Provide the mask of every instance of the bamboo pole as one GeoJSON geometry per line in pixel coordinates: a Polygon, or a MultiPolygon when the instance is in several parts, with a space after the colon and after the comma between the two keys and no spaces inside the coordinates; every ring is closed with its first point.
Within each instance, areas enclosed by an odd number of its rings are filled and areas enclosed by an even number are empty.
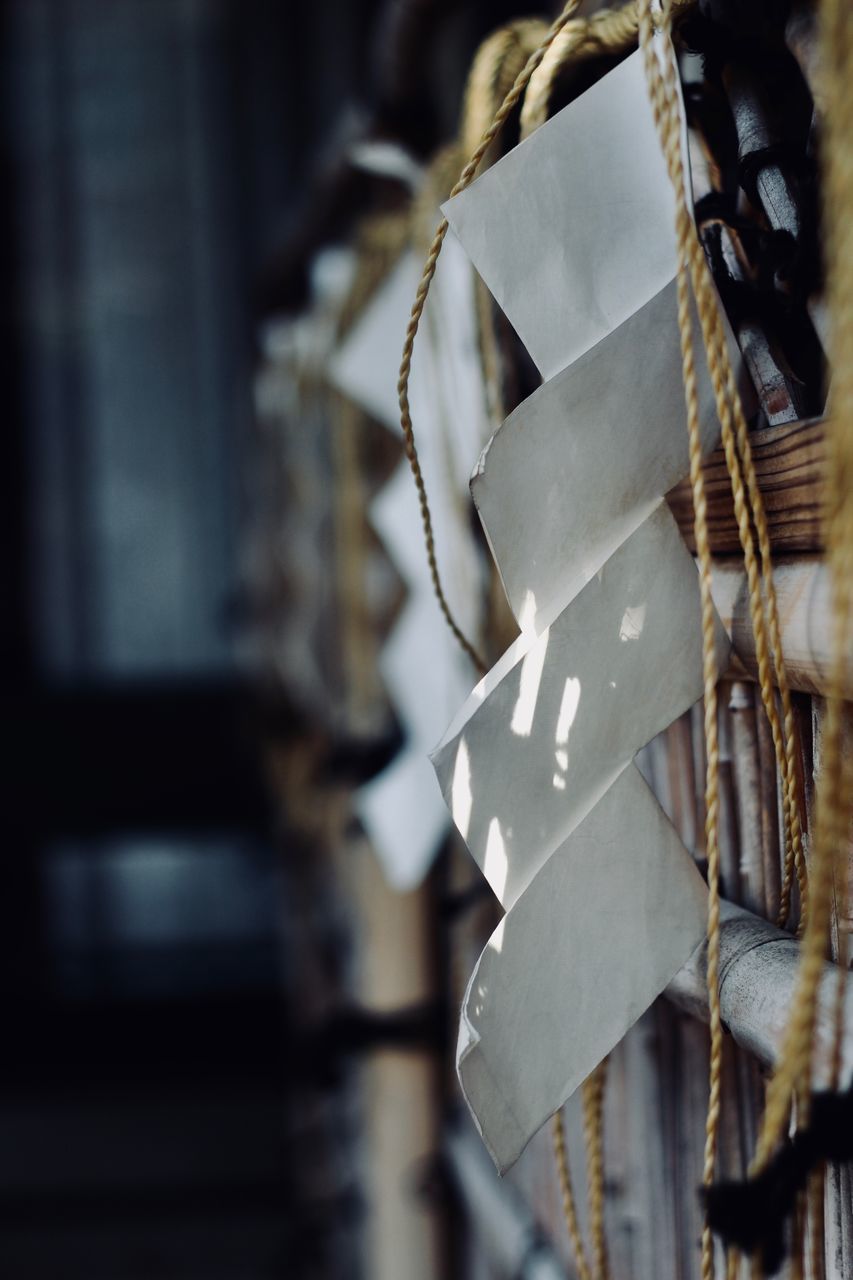
{"type": "Polygon", "coordinates": [[[754,688],[745,682],[737,681],[732,684],[728,708],[730,715],[733,774],[739,829],[741,836],[739,843],[739,878],[740,886],[739,903],[757,914],[764,914],[765,893],[763,848],[760,837],[762,831],[758,733],[754,688]]]}
{"type": "MultiPolygon", "coordinates": [[[[825,694],[828,684],[830,665],[829,641],[832,633],[829,577],[825,563],[815,557],[798,557],[773,566],[779,613],[782,643],[790,686],[813,695],[825,694]]],[[[714,562],[712,593],[717,610],[732,639],[733,653],[732,674],[740,677],[758,678],[754,640],[749,613],[746,575],[741,560],[720,559],[714,562]]],[[[853,701],[853,647],[851,645],[843,695],[853,701]]]]}
{"type": "MultiPolygon", "coordinates": [[[[792,936],[726,900],[721,905],[720,971],[721,1017],[737,1043],[755,1055],[765,1065],[773,1065],[787,1024],[795,985],[800,946],[792,936]]],[[[834,1030],[833,1010],[837,984],[837,967],[827,962],[821,984],[816,1030],[814,1084],[817,1089],[828,1086],[834,1030]]],[[[666,989],[666,994],[677,1006],[706,1021],[709,1016],[705,973],[706,945],[702,943],[666,989]]],[[[845,1031],[842,1043],[841,1089],[853,1083],[853,983],[848,984],[845,1001],[845,1031]]]]}

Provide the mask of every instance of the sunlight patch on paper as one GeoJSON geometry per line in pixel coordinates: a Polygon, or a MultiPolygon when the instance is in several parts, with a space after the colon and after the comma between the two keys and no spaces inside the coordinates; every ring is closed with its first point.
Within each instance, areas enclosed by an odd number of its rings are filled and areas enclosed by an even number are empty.
{"type": "Polygon", "coordinates": [[[549,640],[547,631],[535,643],[522,661],[519,682],[519,691],[510,726],[512,732],[518,737],[529,737],[532,729],[538,696],[549,640]]]}
{"type": "Polygon", "coordinates": [[[469,754],[465,739],[461,737],[456,757],[451,792],[451,808],[453,819],[457,826],[463,839],[467,838],[472,807],[471,776],[469,754]]]}
{"type": "Polygon", "coordinates": [[[642,633],[645,621],[646,605],[644,603],[639,605],[626,608],[621,621],[619,635],[621,642],[639,639],[642,633]]]}
{"type": "Polygon", "coordinates": [[[483,868],[485,877],[498,898],[502,898],[506,884],[508,869],[508,862],[503,838],[498,818],[493,816],[489,826],[483,868]]]}

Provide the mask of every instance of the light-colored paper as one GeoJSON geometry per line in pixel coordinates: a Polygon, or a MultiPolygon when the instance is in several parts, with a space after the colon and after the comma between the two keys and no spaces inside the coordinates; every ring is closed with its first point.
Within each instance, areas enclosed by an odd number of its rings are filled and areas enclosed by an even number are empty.
{"type": "MultiPolygon", "coordinates": [[[[546,378],[544,385],[513,412],[488,443],[472,479],[472,491],[512,609],[522,629],[540,630],[553,600],[570,598],[688,471],[686,415],[677,320],[674,200],[648,98],[641,52],[635,53],[444,207],[451,225],[546,378]]],[[[719,441],[719,425],[695,313],[694,343],[703,452],[709,452],[719,441]]],[[[733,366],[743,383],[740,350],[725,324],[733,366]]],[[[682,138],[687,173],[689,165],[686,131],[682,138]]]]}
{"type": "MultiPolygon", "coordinates": [[[[440,426],[446,463],[460,487],[467,483],[472,464],[488,432],[486,410],[480,367],[473,275],[468,257],[452,233],[448,234],[425,308],[413,354],[409,386],[410,409],[419,453],[437,444],[435,425],[440,426]]],[[[420,257],[412,251],[405,253],[326,366],[329,382],[396,434],[400,434],[400,415],[397,386],[404,337],[423,266],[420,257]]]]}
{"type": "MultiPolygon", "coordinates": [[[[471,490],[493,552],[511,608],[522,629],[538,629],[556,600],[572,597],[652,511],[662,497],[688,473],[689,463],[681,357],[676,324],[676,286],[673,281],[623,324],[545,384],[516,409],[492,437],[472,478],[471,490]]],[[[704,453],[716,446],[720,430],[706,366],[697,361],[701,433],[704,453]]]]}
{"type": "Polygon", "coordinates": [[[367,833],[389,885],[398,892],[407,892],[417,887],[427,873],[448,829],[448,814],[438,786],[422,750],[416,747],[407,747],[396,757],[388,768],[356,793],[355,810],[367,833]]]}
{"type": "MultiPolygon", "coordinates": [[[[444,208],[451,225],[547,381],[494,434],[471,480],[474,497],[522,635],[469,697],[432,758],[455,822],[507,914],[483,955],[466,994],[457,1059],[463,1090],[499,1168],[510,1165],[539,1126],[570,1095],[658,994],[704,936],[706,891],[688,855],[632,762],[636,753],[703,693],[702,632],[698,574],[663,498],[689,468],[676,307],[674,201],[648,99],[641,54],[633,55],[444,208]]],[[[713,448],[719,431],[706,372],[697,358],[703,448],[713,448]]],[[[725,663],[729,639],[716,621],[717,663],[725,663]]]]}
{"type": "MultiPolygon", "coordinates": [[[[668,508],[662,503],[540,636],[526,636],[513,649],[513,661],[486,676],[463,707],[432,757],[442,790],[457,827],[500,902],[509,910],[556,848],[596,804],[640,748],[699,698],[703,690],[701,611],[697,570],[668,508]]],[[[728,649],[726,633],[717,623],[717,655],[722,668],[728,649]]]]}
{"type": "Polygon", "coordinates": [[[675,272],[674,198],[649,103],[642,60],[638,50],[443,207],[451,226],[544,377],[549,379],[625,321],[672,280],[675,272]]]}
{"type": "Polygon", "coordinates": [[[430,595],[412,595],[405,605],[392,633],[380,656],[379,665],[385,687],[407,732],[410,743],[418,747],[429,773],[428,753],[443,733],[460,704],[470,693],[472,678],[470,664],[460,649],[447,646],[447,626],[430,595]]]}
{"type": "Polygon", "coordinates": [[[664,988],[704,938],[707,890],[689,855],[636,768],[631,764],[573,833],[553,854],[491,937],[472,976],[463,1003],[456,1065],[465,1097],[491,1155],[501,1172],[509,1167],[548,1117],[562,1105],[664,988]]]}
{"type": "MultiPolygon", "coordinates": [[[[447,628],[435,598],[426,555],[419,502],[407,460],[403,460],[370,507],[370,519],[407,588],[408,600],[380,657],[380,670],[406,739],[404,753],[357,795],[356,807],[390,884],[401,890],[413,888],[421,880],[447,832],[448,818],[427,754],[475,680],[471,666],[447,628]]],[[[486,433],[485,403],[477,349],[473,272],[467,256],[451,237],[423,317],[412,368],[410,401],[419,455],[432,511],[439,568],[451,608],[468,634],[476,634],[480,613],[482,566],[470,532],[469,475],[486,433]]],[[[423,264],[410,252],[395,267],[331,361],[329,375],[334,385],[395,433],[399,432],[397,381],[402,341],[423,264]]]]}

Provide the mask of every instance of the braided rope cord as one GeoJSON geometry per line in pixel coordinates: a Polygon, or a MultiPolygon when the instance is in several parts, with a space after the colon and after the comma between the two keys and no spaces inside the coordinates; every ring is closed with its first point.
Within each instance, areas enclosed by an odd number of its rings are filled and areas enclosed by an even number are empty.
{"type": "MultiPolygon", "coordinates": [[[[792,883],[796,873],[801,906],[800,930],[804,926],[808,889],[802,834],[801,805],[796,783],[797,736],[782,646],[767,519],[753,461],[747,426],[738,395],[708,267],[697,238],[691,236],[689,261],[692,283],[699,307],[704,340],[709,359],[716,401],[721,420],[727,465],[732,481],[738,529],[747,572],[751,623],[755,638],[762,703],[770,725],[775,754],[781,777],[785,852],[778,924],[783,925],[790,916],[792,883]],[[782,708],[780,721],[770,663],[771,655],[782,708]],[[759,572],[749,513],[756,529],[761,567],[759,572]],[[766,594],[766,616],[762,588],[762,577],[766,594]]],[[[562,66],[570,59],[594,51],[616,52],[630,47],[637,35],[638,17],[636,2],[573,22],[560,33],[532,79],[522,112],[523,137],[544,122],[552,86],[562,66]]]]}
{"type": "Polygon", "coordinates": [[[468,77],[463,108],[461,143],[465,157],[473,152],[491,123],[497,110],[525,67],[528,60],[548,35],[548,24],[540,19],[520,19],[496,30],[480,46],[475,57],[468,77]]]}
{"type": "MultiPolygon", "coordinates": [[[[808,892],[795,775],[796,741],[793,713],[781,641],[768,529],[763,499],[757,480],[746,423],[736,386],[710,271],[703,250],[690,222],[687,248],[689,268],[721,432],[727,468],[730,475],[735,513],[747,576],[750,619],[755,642],[761,700],[770,725],[776,758],[782,780],[782,795],[785,842],[785,865],[779,923],[783,924],[789,914],[792,877],[796,869],[803,913],[806,909],[808,892]],[[784,726],[780,723],[770,662],[771,653],[783,707],[784,726]],[[750,517],[758,531],[761,571],[756,556],[750,517]],[[766,594],[769,623],[765,615],[762,579],[766,594]]],[[[664,88],[672,121],[673,141],[680,127],[677,103],[677,72],[674,65],[664,72],[664,88]]],[[[689,218],[683,187],[676,189],[676,198],[689,218]]]]}
{"type": "MultiPolygon", "coordinates": [[[[702,624],[704,699],[704,727],[707,757],[705,797],[706,811],[705,830],[708,867],[707,980],[710,1012],[710,1040],[709,1099],[706,1119],[703,1182],[709,1185],[714,1174],[721,1099],[722,1051],[722,1023],[718,982],[720,938],[719,854],[718,833],[719,805],[719,755],[717,721],[717,668],[715,646],[715,610],[711,593],[711,558],[699,418],[699,407],[689,295],[689,243],[694,233],[685,198],[680,122],[673,92],[669,92],[665,76],[676,74],[669,57],[663,65],[653,44],[654,34],[650,0],[638,0],[639,36],[655,119],[671,179],[676,193],[677,305],[688,434],[691,483],[694,507],[695,537],[698,555],[702,624]]],[[[713,1240],[707,1221],[702,1232],[702,1280],[713,1280],[713,1240]]],[[[669,29],[669,12],[664,13],[664,28],[669,29]]]]}
{"type": "Polygon", "coordinates": [[[763,1169],[784,1131],[788,1106],[795,1089],[802,1095],[801,1123],[807,1123],[812,1054],[819,988],[828,942],[836,858],[845,845],[853,792],[853,761],[842,750],[843,691],[853,617],[853,148],[853,12],[847,0],[821,0],[821,49],[827,104],[823,153],[828,292],[833,325],[831,334],[832,404],[828,433],[827,504],[827,555],[833,596],[832,663],[810,868],[810,901],[792,1010],[775,1074],[771,1081],[752,1170],[763,1169]]]}
{"type": "MultiPolygon", "coordinates": [[[[446,598],[437,562],[431,513],[415,441],[408,396],[408,388],[414,344],[440,253],[449,225],[446,218],[442,218],[435,231],[428,253],[406,331],[397,387],[405,449],[417,491],[427,556],[433,588],[441,611],[452,633],[480,672],[485,673],[486,665],[457,623],[446,598]]],[[[523,94],[551,44],[569,22],[580,5],[580,0],[568,0],[562,12],[518,74],[450,193],[451,198],[466,188],[473,179],[484,157],[523,94]]],[[[577,1260],[580,1280],[592,1280],[579,1229],[561,1114],[557,1113],[553,1120],[554,1148],[568,1233],[577,1260]]],[[[505,54],[515,48],[516,38],[498,41],[485,64],[487,84],[493,88],[499,81],[496,52],[505,54]]],[[[602,1211],[600,1254],[605,1257],[602,1211]]],[[[598,1126],[600,1131],[602,1117],[599,1111],[598,1126]]],[[[468,106],[472,114],[476,100],[468,106]]]]}
{"type": "Polygon", "coordinates": [[[578,1280],[593,1280],[592,1272],[590,1267],[580,1229],[573,1189],[563,1121],[561,1111],[557,1111],[552,1118],[552,1139],[559,1181],[563,1213],[578,1273],[578,1280]]]}
{"type": "Polygon", "coordinates": [[[594,1280],[609,1280],[609,1267],[604,1215],[605,1199],[603,1138],[603,1110],[608,1060],[604,1059],[582,1085],[583,1122],[586,1156],[589,1226],[592,1248],[594,1280]]]}
{"type": "Polygon", "coordinates": [[[550,98],[558,75],[567,64],[579,58],[626,51],[636,43],[638,24],[636,0],[628,4],[618,8],[603,9],[587,18],[578,18],[567,24],[552,44],[532,78],[522,105],[520,124],[521,137],[526,138],[544,123],[548,116],[550,98]]]}
{"type": "Polygon", "coordinates": [[[785,864],[779,918],[780,926],[790,915],[790,895],[794,871],[797,877],[803,921],[808,908],[808,889],[795,765],[797,752],[796,731],[785,662],[782,648],[768,527],[763,499],[756,475],[746,420],[737,390],[710,271],[698,237],[691,233],[689,247],[691,276],[715,399],[747,577],[750,618],[755,641],[761,699],[770,725],[776,758],[782,780],[782,796],[785,843],[785,864]],[[785,720],[780,724],[770,660],[772,655],[785,720]],[[757,563],[750,519],[750,512],[758,537],[761,568],[757,563]],[[766,595],[766,617],[762,584],[766,595]]]}
{"type": "MultiPolygon", "coordinates": [[[[449,225],[446,218],[442,218],[436,229],[424,267],[406,331],[397,386],[405,450],[417,490],[428,562],[433,588],[444,618],[458,642],[480,672],[485,673],[486,665],[457,623],[446,598],[437,563],[432,518],[415,442],[408,395],[408,388],[414,343],[441,249],[449,225]]],[[[568,0],[562,12],[552,25],[539,47],[531,54],[502,103],[450,193],[450,199],[468,187],[475,176],[483,158],[526,89],[531,77],[551,44],[579,7],[580,0],[568,0]]]]}

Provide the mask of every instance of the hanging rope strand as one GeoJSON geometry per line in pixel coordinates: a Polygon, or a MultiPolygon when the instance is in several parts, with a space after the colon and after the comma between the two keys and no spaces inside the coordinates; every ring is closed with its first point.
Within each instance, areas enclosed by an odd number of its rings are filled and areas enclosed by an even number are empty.
{"type": "MultiPolygon", "coordinates": [[[[794,1091],[807,1089],[811,1083],[812,1055],[819,986],[828,945],[835,864],[841,850],[846,848],[853,787],[850,766],[843,760],[842,739],[845,682],[853,616],[853,277],[853,156],[849,140],[853,134],[853,11],[845,0],[823,0],[821,7],[821,51],[827,103],[823,154],[825,182],[825,228],[828,289],[831,319],[832,409],[828,425],[827,510],[827,555],[833,596],[832,663],[810,870],[810,901],[792,1010],[777,1068],[768,1088],[768,1098],[752,1171],[763,1169],[783,1134],[788,1102],[794,1091]]],[[[803,1124],[807,1123],[808,1097],[804,1097],[803,1124]]]]}
{"type": "MultiPolygon", "coordinates": [[[[486,664],[458,625],[447,601],[437,562],[431,513],[416,447],[409,403],[408,388],[414,343],[441,249],[449,225],[446,218],[442,218],[438,225],[426,260],[406,331],[397,387],[405,450],[417,490],[429,568],[434,591],[444,618],[458,642],[481,673],[485,672],[486,664]]],[[[581,0],[568,0],[561,14],[552,25],[543,41],[530,57],[503,101],[494,118],[450,193],[451,198],[466,188],[473,179],[484,156],[522,96],[532,76],[551,44],[579,7],[581,0]]]]}
{"type": "Polygon", "coordinates": [[[562,1115],[562,1111],[557,1111],[552,1118],[552,1133],[555,1158],[558,1174],[563,1212],[569,1238],[577,1268],[579,1280],[593,1280],[580,1229],[573,1189],[562,1115]]]}
{"type": "MultiPolygon", "coordinates": [[[[654,115],[676,196],[677,283],[678,325],[682,359],[696,543],[698,555],[701,605],[704,694],[704,727],[707,757],[705,797],[706,807],[705,835],[708,866],[707,979],[710,1013],[710,1040],[709,1099],[706,1119],[703,1182],[707,1185],[712,1181],[715,1167],[721,1096],[722,1054],[722,1023],[718,983],[720,934],[718,818],[719,804],[719,756],[717,732],[717,669],[715,645],[715,609],[711,594],[711,562],[699,416],[699,407],[689,297],[688,265],[689,243],[694,231],[683,195],[684,183],[680,123],[672,94],[668,92],[664,70],[654,46],[651,0],[638,0],[639,33],[654,115]]],[[[702,1280],[713,1280],[713,1238],[706,1222],[702,1234],[702,1280]]],[[[669,25],[669,13],[664,15],[665,27],[669,25]]]]}
{"type": "MultiPolygon", "coordinates": [[[[807,887],[795,788],[793,718],[780,639],[766,516],[752,458],[745,418],[737,391],[713,282],[704,252],[694,231],[683,185],[676,189],[676,200],[690,224],[686,246],[692,284],[731,484],[736,518],[747,576],[750,618],[755,642],[761,698],[771,729],[777,763],[782,779],[782,792],[786,871],[781,922],[787,917],[793,868],[797,873],[804,911],[807,900],[807,887]],[[771,618],[775,620],[775,642],[771,624],[769,637],[762,586],[751,526],[751,513],[758,529],[763,529],[762,565],[771,618]],[[784,731],[779,717],[770,662],[771,649],[783,691],[783,703],[788,709],[788,731],[784,731]]],[[[678,74],[669,56],[661,70],[663,81],[662,91],[673,126],[673,141],[680,138],[678,74]]],[[[683,164],[679,153],[678,162],[683,174],[683,164]]]]}
{"type": "Polygon", "coordinates": [[[589,1224],[589,1231],[592,1244],[593,1268],[595,1280],[609,1280],[609,1267],[604,1214],[605,1202],[603,1131],[603,1110],[608,1062],[605,1058],[582,1085],[583,1121],[586,1155],[589,1224]]]}

